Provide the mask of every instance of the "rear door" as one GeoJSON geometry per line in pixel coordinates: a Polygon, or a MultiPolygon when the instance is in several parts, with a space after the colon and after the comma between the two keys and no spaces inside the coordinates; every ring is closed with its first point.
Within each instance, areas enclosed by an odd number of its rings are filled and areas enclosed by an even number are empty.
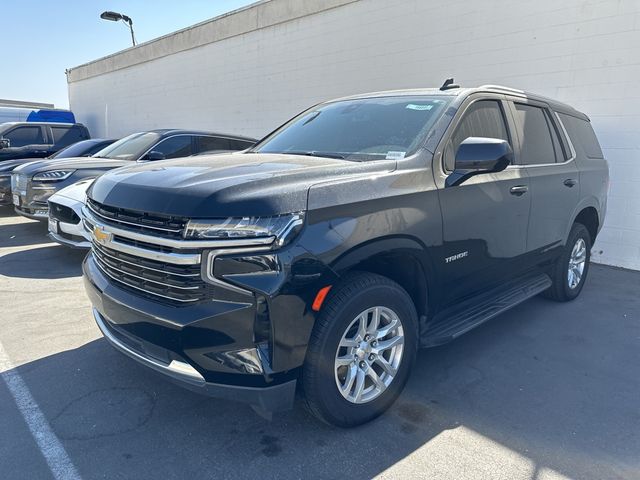
{"type": "Polygon", "coordinates": [[[579,199],[579,177],[573,154],[554,112],[545,103],[524,99],[514,98],[510,103],[514,118],[518,141],[518,153],[516,162],[521,168],[526,169],[529,178],[531,198],[531,213],[529,219],[527,242],[527,251],[540,261],[544,260],[547,255],[552,256],[565,243],[569,225],[579,199]]]}
{"type": "Polygon", "coordinates": [[[527,230],[530,206],[530,196],[527,191],[529,182],[525,171],[516,165],[510,166],[502,172],[477,175],[457,186],[445,187],[444,180],[453,171],[456,150],[460,143],[468,137],[486,137],[507,140],[513,147],[515,135],[509,108],[503,96],[491,94],[475,94],[466,100],[456,114],[435,156],[434,167],[434,178],[438,186],[443,226],[443,252],[438,260],[445,282],[443,306],[489,289],[514,278],[523,269],[521,260],[526,252],[527,230]],[[441,154],[443,161],[437,161],[441,154]]]}

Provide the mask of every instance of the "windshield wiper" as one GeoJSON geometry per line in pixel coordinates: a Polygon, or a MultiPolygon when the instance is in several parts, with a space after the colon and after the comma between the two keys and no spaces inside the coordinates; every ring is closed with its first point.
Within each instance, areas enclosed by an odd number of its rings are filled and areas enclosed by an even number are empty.
{"type": "Polygon", "coordinates": [[[328,158],[341,159],[346,159],[346,156],[336,153],[330,152],[308,151],[285,151],[281,154],[299,155],[306,156],[312,156],[328,158]]]}

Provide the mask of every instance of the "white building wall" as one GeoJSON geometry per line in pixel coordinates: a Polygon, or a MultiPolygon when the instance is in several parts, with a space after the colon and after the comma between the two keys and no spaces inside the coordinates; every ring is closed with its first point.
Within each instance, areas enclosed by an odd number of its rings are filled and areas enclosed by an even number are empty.
{"type": "Polygon", "coordinates": [[[484,0],[477,1],[395,0],[270,0],[228,16],[72,70],[69,75],[70,104],[77,117],[91,129],[93,136],[122,136],[133,131],[161,127],[198,128],[261,136],[311,104],[326,99],[366,91],[439,85],[450,75],[463,85],[502,84],[536,92],[564,101],[590,116],[611,167],[611,184],[608,217],[593,254],[596,261],[640,270],[640,0],[540,0],[534,1],[484,0]]]}

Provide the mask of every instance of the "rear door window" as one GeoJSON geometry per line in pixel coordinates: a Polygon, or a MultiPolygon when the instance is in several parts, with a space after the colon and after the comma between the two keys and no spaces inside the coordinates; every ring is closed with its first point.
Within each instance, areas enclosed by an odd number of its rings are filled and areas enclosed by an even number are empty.
{"type": "Polygon", "coordinates": [[[495,100],[480,100],[471,104],[458,124],[447,147],[445,154],[445,162],[446,170],[453,171],[455,166],[455,155],[460,144],[466,139],[470,137],[480,137],[500,139],[510,142],[509,135],[503,111],[499,101],[495,100]]]}
{"type": "Polygon", "coordinates": [[[520,130],[521,140],[521,149],[518,161],[520,164],[527,165],[556,163],[556,158],[563,162],[559,140],[553,126],[550,122],[544,108],[527,104],[515,103],[516,119],[520,130]],[[556,135],[554,140],[553,134],[556,135]]]}
{"type": "Polygon", "coordinates": [[[41,145],[45,143],[41,127],[37,126],[20,126],[3,135],[4,137],[10,141],[10,147],[22,147],[30,145],[41,145]]]}
{"type": "Polygon", "coordinates": [[[80,128],[75,127],[53,126],[51,128],[53,135],[55,147],[64,147],[80,141],[86,138],[84,134],[80,128]]]}
{"type": "Polygon", "coordinates": [[[229,140],[230,148],[232,150],[244,150],[253,146],[255,143],[250,141],[236,140],[229,140]]]}
{"type": "Polygon", "coordinates": [[[203,136],[198,138],[199,147],[198,148],[198,152],[204,152],[225,150],[227,151],[231,149],[229,140],[225,138],[207,136],[203,136]]]}

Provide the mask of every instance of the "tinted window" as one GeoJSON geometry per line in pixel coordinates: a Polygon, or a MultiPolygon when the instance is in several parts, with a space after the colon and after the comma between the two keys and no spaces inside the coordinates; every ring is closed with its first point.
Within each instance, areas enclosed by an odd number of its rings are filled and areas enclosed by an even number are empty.
{"type": "Polygon", "coordinates": [[[261,153],[281,153],[334,156],[361,161],[383,159],[399,159],[412,154],[416,151],[434,123],[444,110],[450,99],[445,96],[399,96],[370,98],[332,102],[314,107],[295,118],[259,144],[254,150],[261,153]]]}
{"type": "Polygon", "coordinates": [[[9,139],[12,147],[20,147],[37,144],[44,144],[44,137],[43,139],[41,128],[37,126],[25,126],[23,127],[18,127],[3,136],[4,138],[9,139]]]}
{"type": "Polygon", "coordinates": [[[602,151],[596,136],[591,126],[590,122],[562,113],[558,113],[566,129],[576,148],[581,147],[584,151],[587,157],[592,158],[604,158],[602,151]]]}
{"type": "Polygon", "coordinates": [[[62,147],[76,143],[86,138],[83,131],[79,128],[75,127],[63,127],[53,126],[51,127],[54,139],[54,144],[58,147],[62,147]]]}
{"type": "Polygon", "coordinates": [[[543,108],[529,105],[515,103],[516,115],[516,120],[519,126],[521,134],[521,150],[518,163],[526,165],[554,163],[556,158],[552,136],[552,129],[546,116],[543,108]]]}
{"type": "Polygon", "coordinates": [[[249,148],[254,145],[254,142],[249,141],[235,140],[229,140],[230,148],[232,150],[243,150],[249,148]]]}
{"type": "Polygon", "coordinates": [[[181,135],[168,138],[164,140],[157,145],[153,147],[151,151],[162,153],[166,159],[189,156],[193,154],[192,143],[192,137],[187,135],[181,135]]]}
{"type": "Polygon", "coordinates": [[[454,169],[455,161],[455,152],[457,152],[459,146],[466,138],[473,137],[481,137],[501,139],[510,141],[506,124],[500,103],[494,100],[483,100],[473,103],[466,111],[463,117],[457,126],[445,153],[446,168],[451,171],[454,169]]]}
{"type": "Polygon", "coordinates": [[[153,132],[136,133],[123,138],[97,152],[95,156],[99,158],[109,158],[123,160],[137,160],[159,140],[160,134],[153,132]]]}
{"type": "Polygon", "coordinates": [[[230,144],[228,139],[216,137],[199,137],[199,152],[204,152],[222,150],[231,150],[230,144]]]}
{"type": "Polygon", "coordinates": [[[80,141],[60,150],[47,158],[67,158],[89,156],[94,154],[111,143],[112,142],[97,142],[94,140],[86,140],[84,141],[80,141]]]}

